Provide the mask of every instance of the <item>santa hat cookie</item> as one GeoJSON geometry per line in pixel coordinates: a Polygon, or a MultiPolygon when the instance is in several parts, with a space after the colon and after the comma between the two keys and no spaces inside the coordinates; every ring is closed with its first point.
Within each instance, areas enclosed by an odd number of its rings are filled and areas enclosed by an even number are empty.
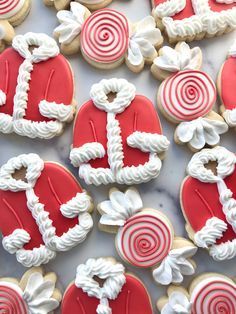
{"type": "Polygon", "coordinates": [[[92,11],[100,9],[109,5],[113,0],[73,0],[75,1],[69,0],[43,0],[46,6],[54,6],[59,12],[59,10],[68,9],[71,3],[71,2],[75,2],[80,3],[85,6],[92,11]]]}
{"type": "Polygon", "coordinates": [[[179,237],[175,237],[173,227],[169,220],[164,214],[157,210],[148,208],[143,208],[143,204],[137,189],[131,188],[124,193],[116,189],[110,189],[109,199],[99,204],[98,209],[101,215],[100,224],[100,229],[104,231],[117,233],[115,242],[117,250],[122,259],[134,266],[142,268],[152,268],[154,280],[158,283],[163,285],[167,285],[171,283],[182,283],[184,275],[192,275],[195,271],[195,264],[190,258],[196,253],[197,249],[191,242],[179,237]]]}
{"type": "Polygon", "coordinates": [[[0,313],[25,314],[52,314],[56,308],[58,308],[59,304],[61,300],[61,294],[59,290],[55,288],[55,286],[57,279],[56,275],[53,273],[49,273],[44,275],[41,268],[32,268],[26,272],[20,281],[14,278],[0,278],[0,313]]]}
{"type": "Polygon", "coordinates": [[[236,0],[152,0],[153,8],[153,15],[157,21],[157,25],[164,30],[168,37],[168,39],[171,43],[181,41],[201,40],[205,37],[212,37],[221,35],[230,31],[236,28],[236,0]]]}
{"type": "Polygon", "coordinates": [[[146,289],[140,280],[132,274],[125,273],[125,269],[122,264],[117,263],[113,258],[99,258],[97,259],[90,259],[86,261],[86,263],[78,266],[76,276],[75,282],[68,287],[63,297],[61,311],[62,314],[74,313],[79,314],[133,314],[143,313],[148,314],[153,314],[150,298],[146,289]]]}
{"type": "Polygon", "coordinates": [[[59,49],[54,39],[44,34],[34,33],[27,33],[24,35],[17,35],[13,40],[12,47],[4,51],[0,56],[0,132],[5,133],[10,133],[14,132],[20,135],[35,138],[49,139],[61,133],[66,122],[70,122],[73,118],[75,107],[73,103],[74,89],[73,76],[71,68],[66,59],[59,53],[59,49]],[[31,52],[30,48],[31,46],[36,46],[31,52]]]}
{"type": "Polygon", "coordinates": [[[187,292],[185,288],[173,286],[169,287],[167,291],[168,297],[163,297],[157,302],[157,306],[161,314],[173,314],[182,313],[189,314],[212,313],[216,314],[223,313],[232,314],[236,313],[236,281],[223,275],[215,273],[205,273],[196,277],[192,282],[187,292]]]}
{"type": "Polygon", "coordinates": [[[90,212],[94,208],[90,196],[80,186],[74,177],[61,165],[51,162],[44,162],[37,154],[25,154],[11,159],[4,165],[0,169],[0,204],[1,210],[0,227],[3,237],[3,247],[11,254],[16,254],[17,261],[26,267],[37,266],[47,263],[56,256],[56,252],[67,251],[85,240],[93,225],[93,223],[90,212]]]}
{"type": "Polygon", "coordinates": [[[218,78],[218,89],[221,99],[222,104],[221,109],[222,114],[225,120],[230,127],[236,127],[236,93],[235,89],[236,73],[236,40],[231,47],[229,51],[227,60],[224,63],[220,71],[218,78]]]}
{"type": "Polygon", "coordinates": [[[157,29],[154,18],[149,16],[134,24],[129,22],[125,16],[116,10],[108,9],[99,10],[91,14],[86,7],[76,2],[71,2],[70,7],[70,11],[60,10],[57,15],[60,25],[55,29],[54,34],[58,38],[62,52],[66,54],[70,54],[77,53],[80,49],[86,61],[97,68],[106,69],[111,69],[117,67],[125,61],[131,71],[138,72],[142,70],[145,63],[151,63],[157,55],[156,48],[159,48],[163,42],[163,38],[159,29],[157,29]]]}
{"type": "Polygon", "coordinates": [[[182,210],[187,222],[186,228],[190,236],[198,247],[209,249],[209,253],[215,260],[220,261],[234,258],[236,255],[236,201],[235,197],[236,189],[236,171],[235,166],[236,162],[236,158],[235,154],[222,147],[219,146],[212,149],[204,149],[194,155],[188,165],[187,172],[189,176],[183,181],[180,195],[182,210]],[[218,164],[215,169],[212,164],[212,163],[218,164]]]}
{"type": "Polygon", "coordinates": [[[205,145],[214,146],[218,144],[220,140],[220,135],[228,131],[228,127],[223,118],[212,110],[216,100],[216,88],[212,79],[204,72],[200,71],[202,63],[202,53],[199,47],[191,49],[184,41],[177,44],[174,49],[167,46],[163,47],[159,52],[159,56],[154,60],[151,70],[154,76],[163,81],[158,91],[158,95],[157,99],[159,108],[165,117],[170,121],[178,125],[175,131],[175,141],[179,144],[188,144],[189,148],[194,151],[202,149],[205,145]]]}
{"type": "Polygon", "coordinates": [[[0,21],[0,52],[2,52],[5,48],[6,46],[11,44],[12,40],[15,35],[14,28],[5,20],[0,21]]]}
{"type": "Polygon", "coordinates": [[[16,26],[22,23],[28,14],[30,10],[31,6],[31,0],[4,0],[0,1],[0,21],[5,20],[9,22],[12,26],[16,26]]]}
{"type": "Polygon", "coordinates": [[[90,92],[91,100],[84,104],[80,109],[75,120],[72,151],[71,149],[70,158],[72,163],[75,167],[79,167],[79,176],[85,180],[86,184],[92,184],[97,185],[115,183],[131,185],[149,181],[155,178],[159,175],[162,164],[161,159],[164,153],[168,149],[169,143],[167,139],[162,133],[161,125],[157,114],[151,101],[144,97],[135,95],[135,86],[124,79],[114,79],[103,80],[98,83],[93,85],[90,92]]]}

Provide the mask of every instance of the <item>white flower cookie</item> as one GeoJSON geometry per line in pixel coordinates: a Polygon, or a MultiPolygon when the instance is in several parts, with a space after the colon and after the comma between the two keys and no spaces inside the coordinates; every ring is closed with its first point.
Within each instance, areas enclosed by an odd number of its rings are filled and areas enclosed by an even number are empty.
{"type": "Polygon", "coordinates": [[[54,31],[55,36],[59,41],[61,47],[61,51],[66,54],[70,54],[77,53],[80,49],[83,56],[87,62],[96,67],[102,69],[111,69],[116,67],[125,62],[131,71],[136,72],[140,72],[143,68],[145,63],[150,64],[157,55],[157,49],[163,44],[163,38],[159,29],[157,29],[154,18],[149,16],[136,23],[130,23],[126,17],[121,13],[112,9],[105,9],[99,10],[91,14],[86,7],[76,2],[70,2],[70,11],[64,10],[58,12],[57,15],[60,25],[54,31]]]}
{"type": "Polygon", "coordinates": [[[128,189],[125,193],[113,188],[110,191],[108,200],[98,204],[98,210],[101,215],[99,226],[101,230],[108,232],[113,232],[117,233],[115,242],[117,251],[123,260],[134,266],[142,268],[152,268],[153,277],[156,282],[163,285],[168,285],[171,283],[182,283],[184,275],[192,275],[195,271],[195,264],[190,258],[196,253],[197,249],[191,242],[183,238],[177,237],[174,234],[173,226],[165,215],[156,209],[144,208],[141,198],[137,190],[133,188],[128,189]]]}
{"type": "Polygon", "coordinates": [[[54,310],[59,306],[61,299],[61,294],[59,290],[55,288],[56,283],[57,279],[56,275],[53,273],[44,274],[41,268],[32,268],[26,272],[20,281],[14,278],[0,278],[0,313],[23,314],[48,314],[54,313],[54,310]]]}
{"type": "Polygon", "coordinates": [[[192,151],[197,151],[201,149],[205,146],[216,146],[220,141],[220,135],[228,131],[228,127],[223,118],[213,111],[217,96],[215,84],[208,74],[200,70],[202,63],[202,53],[199,47],[191,49],[188,44],[184,42],[180,42],[173,48],[166,46],[160,49],[158,57],[154,59],[151,71],[156,78],[163,81],[159,89],[157,98],[158,106],[161,111],[166,118],[173,123],[178,124],[174,136],[176,144],[187,144],[192,151]]]}

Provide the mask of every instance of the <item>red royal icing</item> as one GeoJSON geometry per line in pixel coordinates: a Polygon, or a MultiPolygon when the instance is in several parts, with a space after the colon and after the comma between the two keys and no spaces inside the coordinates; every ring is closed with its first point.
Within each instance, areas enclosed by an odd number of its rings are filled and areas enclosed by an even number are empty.
{"type": "Polygon", "coordinates": [[[173,75],[166,80],[164,82],[161,87],[160,99],[162,107],[168,115],[178,122],[183,121],[190,121],[202,116],[204,116],[210,112],[215,103],[216,99],[216,89],[215,85],[213,81],[206,73],[199,71],[190,71],[181,71],[173,75]]]}
{"type": "MultiPolygon", "coordinates": [[[[60,236],[71,228],[78,224],[78,218],[70,219],[63,216],[60,211],[60,205],[64,204],[73,198],[77,193],[81,193],[82,189],[74,177],[63,167],[54,163],[46,162],[43,170],[34,187],[35,194],[39,197],[39,202],[45,205],[44,208],[49,214],[49,218],[53,221],[53,225],[56,229],[56,235],[60,236]]],[[[27,206],[25,192],[0,191],[0,206],[1,210],[0,229],[3,235],[6,236],[12,233],[16,229],[24,229],[30,234],[31,238],[30,242],[23,247],[26,249],[32,249],[39,246],[44,243],[38,227],[27,206]]]]}
{"type": "Polygon", "coordinates": [[[1,283],[0,286],[0,313],[25,314],[29,313],[28,312],[28,308],[26,304],[21,295],[15,290],[11,287],[10,287],[8,283],[4,284],[5,283],[1,283]]]}
{"type": "Polygon", "coordinates": [[[225,62],[222,69],[221,74],[220,89],[221,87],[221,97],[225,108],[231,110],[235,108],[236,108],[236,93],[235,89],[236,75],[236,58],[232,57],[229,57],[225,62]]]}
{"type": "Polygon", "coordinates": [[[81,47],[83,54],[91,60],[96,62],[107,63],[112,63],[117,61],[121,59],[124,55],[127,50],[128,46],[129,30],[128,22],[125,16],[118,12],[114,10],[108,9],[104,9],[96,12],[91,15],[85,22],[82,29],[81,36],[81,47]]]}
{"type": "MultiPolygon", "coordinates": [[[[216,217],[224,221],[227,225],[227,230],[224,232],[222,237],[215,242],[218,244],[233,240],[236,236],[231,226],[227,223],[225,215],[222,210],[222,206],[219,199],[219,195],[216,183],[204,183],[196,179],[189,177],[183,183],[182,191],[181,189],[182,209],[184,214],[187,220],[195,233],[200,230],[205,226],[207,220],[213,217],[216,217]]],[[[233,193],[233,197],[236,198],[236,170],[234,173],[224,179],[227,186],[233,193]]]]}
{"type": "MultiPolygon", "coordinates": [[[[73,98],[73,91],[74,89],[72,72],[66,59],[61,55],[59,55],[46,61],[33,64],[33,71],[31,72],[30,89],[28,92],[28,98],[26,114],[24,118],[28,120],[41,122],[42,121],[49,121],[49,119],[42,116],[39,111],[39,102],[44,99],[50,102],[62,103],[66,105],[70,105],[73,98]]],[[[6,104],[1,106],[0,107],[0,113],[8,114],[12,116],[13,112],[13,100],[15,95],[17,83],[17,79],[20,65],[22,64],[24,60],[12,47],[4,51],[0,56],[0,88],[7,96],[6,104]]]]}
{"type": "Polygon", "coordinates": [[[129,219],[123,227],[119,229],[118,238],[117,242],[118,246],[121,250],[120,252],[123,257],[132,264],[139,267],[151,267],[157,264],[163,260],[168,254],[170,250],[172,243],[172,235],[169,226],[160,219],[155,215],[147,214],[143,213],[142,215],[137,215],[129,219]]]}
{"type": "MultiPolygon", "coordinates": [[[[124,156],[124,166],[136,166],[143,164],[149,160],[149,153],[142,152],[135,148],[128,146],[127,141],[127,137],[136,131],[140,131],[150,133],[162,134],[161,124],[152,102],[143,96],[136,96],[129,106],[121,114],[117,114],[116,117],[120,124],[122,140],[124,156]]],[[[94,142],[98,142],[102,144],[107,152],[107,134],[106,130],[107,120],[107,113],[98,109],[98,108],[94,106],[93,102],[90,100],[81,107],[77,116],[75,123],[73,139],[73,147],[79,147],[87,143],[94,142]]],[[[107,153],[104,158],[93,160],[88,163],[94,168],[109,168],[107,153]]]]}
{"type": "MultiPolygon", "coordinates": [[[[126,275],[126,282],[117,298],[114,300],[109,300],[109,305],[112,310],[112,314],[151,314],[153,313],[151,304],[149,296],[146,289],[139,279],[131,275],[126,275]]],[[[64,314],[74,313],[79,314],[96,314],[96,309],[99,304],[99,300],[93,297],[89,297],[83,290],[78,288],[73,284],[66,291],[62,301],[61,313],[64,314]]]]}

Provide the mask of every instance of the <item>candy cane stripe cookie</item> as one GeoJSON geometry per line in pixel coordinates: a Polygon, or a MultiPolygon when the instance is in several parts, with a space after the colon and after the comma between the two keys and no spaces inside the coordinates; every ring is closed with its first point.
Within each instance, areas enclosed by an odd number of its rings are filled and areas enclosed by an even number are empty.
{"type": "Polygon", "coordinates": [[[8,20],[8,22],[14,26],[21,24],[28,14],[30,10],[31,4],[31,0],[2,0],[0,3],[0,20],[8,20]]]}

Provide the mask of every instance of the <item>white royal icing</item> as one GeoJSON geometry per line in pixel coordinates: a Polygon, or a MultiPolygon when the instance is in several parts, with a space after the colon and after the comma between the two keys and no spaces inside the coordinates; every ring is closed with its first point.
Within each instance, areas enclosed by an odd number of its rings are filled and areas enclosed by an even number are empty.
{"type": "Polygon", "coordinates": [[[220,244],[211,246],[209,250],[210,257],[211,255],[215,261],[222,261],[232,259],[236,256],[236,239],[231,240],[233,241],[228,241],[220,244]]]}
{"type": "Polygon", "coordinates": [[[11,159],[4,165],[0,169],[0,189],[6,191],[10,191],[14,192],[25,191],[27,202],[27,206],[38,226],[43,240],[45,244],[31,250],[27,250],[23,249],[23,246],[30,241],[30,236],[25,230],[17,229],[10,235],[3,238],[3,246],[11,254],[16,253],[17,260],[26,267],[35,266],[46,263],[51,259],[55,257],[56,251],[65,251],[84,241],[93,224],[91,216],[88,212],[92,206],[90,197],[84,192],[78,194],[60,208],[63,215],[70,218],[78,216],[79,222],[75,227],[71,228],[61,236],[57,236],[55,227],[53,226],[53,222],[49,217],[48,213],[44,208],[44,204],[40,203],[37,195],[35,194],[34,187],[44,167],[44,163],[37,154],[29,154],[27,155],[20,155],[17,157],[11,159]],[[17,169],[21,169],[22,167],[26,168],[26,181],[13,179],[12,175],[17,169]]]}
{"type": "MultiPolygon", "coordinates": [[[[12,47],[25,59],[20,66],[17,80],[18,84],[17,83],[14,100],[13,116],[1,113],[0,120],[0,132],[7,133],[15,132],[20,135],[32,138],[40,137],[38,138],[48,139],[60,134],[64,126],[64,122],[68,122],[72,120],[74,112],[74,107],[71,105],[66,106],[63,104],[57,104],[54,102],[49,102],[46,100],[42,100],[39,105],[39,109],[41,114],[48,118],[55,119],[55,121],[39,122],[24,119],[27,110],[28,94],[30,86],[31,73],[33,70],[35,63],[46,61],[57,56],[59,53],[59,49],[55,41],[55,40],[44,34],[28,33],[24,35],[15,36],[12,43],[12,47]],[[37,46],[31,53],[29,46],[33,45],[37,46]]],[[[3,90],[0,93],[0,105],[4,105],[6,102],[6,96],[3,90]]]]}
{"type": "Polygon", "coordinates": [[[216,0],[216,2],[221,3],[229,4],[236,3],[236,0],[216,0]]]}
{"type": "Polygon", "coordinates": [[[175,132],[178,140],[183,143],[189,143],[191,147],[198,150],[203,148],[206,144],[212,146],[214,146],[218,144],[220,140],[220,134],[227,132],[228,128],[227,124],[223,121],[209,119],[200,117],[200,118],[190,121],[185,122],[181,122],[177,127],[175,132]]]}
{"type": "Polygon", "coordinates": [[[196,272],[192,264],[188,259],[193,256],[197,252],[197,248],[193,246],[189,247],[185,247],[171,250],[166,258],[162,262],[159,267],[153,270],[153,276],[155,281],[163,285],[168,285],[171,283],[181,283],[183,280],[183,275],[192,275],[196,272]]]}
{"type": "Polygon", "coordinates": [[[191,312],[191,304],[188,298],[185,294],[180,291],[175,291],[170,294],[168,301],[164,306],[161,311],[161,314],[190,314],[191,312]]]}
{"type": "Polygon", "coordinates": [[[223,112],[223,116],[225,120],[230,127],[235,127],[236,125],[236,108],[235,108],[231,110],[226,110],[223,112]]]}
{"type": "Polygon", "coordinates": [[[228,55],[232,57],[236,57],[236,39],[231,47],[230,47],[228,55]]]}
{"type": "Polygon", "coordinates": [[[175,72],[187,70],[197,70],[201,66],[202,60],[202,53],[200,48],[196,47],[192,49],[190,47],[187,43],[183,42],[182,42],[177,45],[175,49],[174,49],[170,47],[166,46],[161,49],[161,54],[156,58],[155,58],[153,62],[155,67],[159,69],[164,70],[170,72],[175,72]]]}
{"type": "Polygon", "coordinates": [[[156,51],[155,46],[159,45],[163,40],[160,30],[156,28],[156,24],[154,18],[151,16],[147,16],[139,22],[133,25],[130,37],[128,51],[127,59],[130,64],[134,66],[138,66],[143,65],[146,59],[151,61],[156,57],[156,51]]]}
{"type": "Polygon", "coordinates": [[[84,264],[78,265],[77,272],[75,281],[75,285],[83,290],[83,292],[87,293],[89,297],[93,297],[97,298],[100,302],[96,310],[97,314],[111,314],[111,309],[109,306],[109,300],[115,300],[118,296],[122,289],[122,288],[126,281],[124,266],[122,264],[116,263],[108,259],[102,258],[97,259],[90,259],[84,264]],[[104,281],[102,286],[100,287],[98,282],[93,279],[94,276],[96,276],[104,281]]]}
{"type": "Polygon", "coordinates": [[[104,184],[108,184],[116,182],[122,184],[137,184],[141,182],[146,182],[158,176],[160,172],[162,164],[157,152],[158,153],[168,150],[169,142],[165,136],[161,135],[142,132],[135,132],[127,138],[127,144],[132,147],[136,147],[145,152],[150,152],[150,159],[144,165],[125,167],[123,161],[124,157],[123,152],[123,147],[121,133],[121,128],[118,120],[115,115],[122,113],[131,103],[135,96],[135,86],[122,79],[115,79],[103,80],[99,83],[92,86],[90,94],[94,104],[97,108],[107,113],[107,123],[106,127],[107,135],[107,151],[110,168],[93,168],[88,162],[93,159],[104,157],[105,150],[101,144],[91,143],[85,144],[78,148],[74,147],[71,152],[70,157],[72,164],[76,166],[80,164],[79,172],[79,176],[85,180],[86,184],[92,184],[97,185],[104,184]],[[117,93],[116,99],[109,103],[107,96],[110,92],[117,93]]]}
{"type": "Polygon", "coordinates": [[[76,2],[71,2],[70,7],[70,11],[66,10],[62,10],[57,13],[57,17],[60,23],[60,24],[54,31],[54,33],[59,35],[59,43],[64,44],[69,44],[81,33],[83,22],[84,24],[85,18],[86,8],[82,5],[76,2]]]}
{"type": "Polygon", "coordinates": [[[182,11],[186,5],[186,0],[169,0],[167,1],[162,3],[155,8],[155,15],[160,18],[162,18],[166,16],[172,16],[182,11]]]}

